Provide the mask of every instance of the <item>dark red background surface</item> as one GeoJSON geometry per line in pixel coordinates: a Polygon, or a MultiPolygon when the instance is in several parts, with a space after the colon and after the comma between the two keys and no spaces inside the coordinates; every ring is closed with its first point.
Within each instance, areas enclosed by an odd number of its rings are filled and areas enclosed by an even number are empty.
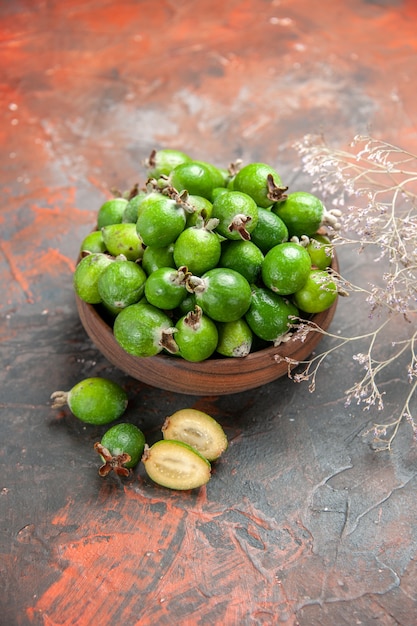
{"type": "MultiPolygon", "coordinates": [[[[96,211],[114,186],[124,189],[143,179],[142,161],[154,147],[179,147],[197,158],[224,165],[237,158],[270,162],[293,189],[309,189],[313,181],[301,173],[299,158],[291,146],[306,133],[324,132],[331,144],[345,147],[356,133],[369,133],[416,151],[417,4],[413,1],[274,0],[206,1],[15,0],[1,3],[0,88],[2,201],[0,211],[1,348],[0,623],[6,625],[174,624],[287,625],[417,624],[416,565],[416,450],[405,425],[391,453],[374,453],[361,435],[374,417],[357,407],[345,408],[343,392],[356,375],[349,350],[333,356],[320,374],[315,395],[286,378],[237,396],[203,398],[162,392],[126,377],[107,362],[88,340],[77,317],[72,288],[72,273],[80,242],[94,225],[96,211]],[[212,413],[224,426],[231,443],[206,489],[178,494],[153,485],[140,470],[128,481],[98,478],[98,458],[91,447],[104,430],[83,425],[66,411],[58,413],[50,408],[49,395],[91,375],[106,376],[123,383],[131,399],[126,417],[144,430],[149,443],[159,438],[163,418],[177,408],[190,405],[212,413]]],[[[366,317],[343,300],[331,328],[347,334],[366,322],[366,317]]],[[[373,271],[364,258],[346,256],[340,260],[349,279],[373,271]]],[[[388,400],[387,411],[396,409],[395,395],[388,400]]]]}

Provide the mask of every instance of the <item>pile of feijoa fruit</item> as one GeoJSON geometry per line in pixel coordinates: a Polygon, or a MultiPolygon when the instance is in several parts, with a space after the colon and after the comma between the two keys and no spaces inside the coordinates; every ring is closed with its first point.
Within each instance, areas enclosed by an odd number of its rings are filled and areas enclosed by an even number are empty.
{"type": "Polygon", "coordinates": [[[334,252],[331,237],[332,228],[337,228],[336,220],[317,196],[305,191],[291,191],[283,183],[277,171],[266,163],[232,164],[226,169],[193,158],[181,151],[170,149],[153,150],[144,166],[146,182],[142,188],[136,185],[128,192],[117,194],[98,209],[96,230],[84,239],[74,277],[74,288],[79,298],[98,307],[112,325],[115,339],[127,353],[140,357],[154,356],[162,352],[196,362],[213,357],[245,357],[251,352],[281,341],[294,327],[295,320],[312,316],[331,307],[337,297],[338,289],[331,267],[334,252]]]}

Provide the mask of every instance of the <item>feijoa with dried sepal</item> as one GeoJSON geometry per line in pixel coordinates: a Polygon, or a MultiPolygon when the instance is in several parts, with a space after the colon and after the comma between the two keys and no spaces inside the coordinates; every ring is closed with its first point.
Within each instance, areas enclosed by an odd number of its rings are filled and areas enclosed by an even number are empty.
{"type": "Polygon", "coordinates": [[[174,337],[175,343],[178,347],[178,355],[188,361],[195,362],[200,362],[209,358],[215,352],[218,341],[218,333],[217,328],[213,320],[202,312],[201,306],[196,305],[193,311],[189,312],[178,320],[175,326],[176,331],[174,337]]]}
{"type": "Polygon", "coordinates": [[[167,176],[178,165],[191,161],[191,157],[182,151],[174,149],[160,148],[162,149],[154,149],[144,163],[149,177],[158,178],[161,176],[167,176]]]}
{"type": "Polygon", "coordinates": [[[170,352],[174,353],[178,351],[178,348],[173,340],[173,330],[171,320],[165,312],[146,302],[141,301],[125,308],[118,314],[115,320],[113,329],[114,337],[117,342],[127,353],[140,357],[154,356],[160,353],[164,348],[170,352]]]}
{"type": "Polygon", "coordinates": [[[68,406],[73,415],[82,421],[86,423],[97,425],[101,425],[109,423],[121,417],[127,408],[128,400],[127,394],[119,384],[113,381],[100,377],[90,377],[79,382],[68,391],[57,391],[51,394],[52,408],[59,408],[68,406]]]}
{"type": "Polygon", "coordinates": [[[129,470],[137,465],[143,454],[145,443],[145,437],[142,431],[138,427],[131,423],[120,423],[113,426],[105,432],[100,442],[97,442],[94,447],[103,460],[103,464],[99,469],[100,476],[106,476],[112,471],[121,476],[128,476],[130,472],[129,470]]]}
{"type": "Polygon", "coordinates": [[[176,490],[189,490],[198,488],[204,485],[210,480],[211,474],[211,465],[209,461],[194,448],[188,444],[180,441],[174,440],[163,439],[153,444],[150,448],[146,444],[142,460],[146,473],[154,482],[164,487],[176,490]]]}
{"type": "Polygon", "coordinates": [[[250,163],[240,169],[232,180],[233,190],[245,193],[252,197],[258,206],[262,208],[268,208],[276,202],[283,198],[288,187],[282,185],[282,181],[276,170],[269,165],[264,163],[250,163]]]}
{"type": "Polygon", "coordinates": [[[211,416],[204,412],[191,408],[185,408],[177,411],[167,417],[162,427],[162,431],[164,439],[180,441],[189,445],[195,449],[209,461],[213,461],[219,458],[223,452],[228,448],[228,442],[227,437],[221,425],[211,416]]]}

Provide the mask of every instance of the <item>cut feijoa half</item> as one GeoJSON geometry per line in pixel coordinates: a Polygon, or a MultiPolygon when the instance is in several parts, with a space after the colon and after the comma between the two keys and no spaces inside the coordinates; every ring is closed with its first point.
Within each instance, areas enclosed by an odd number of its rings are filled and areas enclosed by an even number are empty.
{"type": "Polygon", "coordinates": [[[225,433],[221,425],[211,416],[201,411],[191,408],[186,408],[177,411],[170,416],[167,417],[162,427],[162,431],[164,439],[181,441],[191,446],[195,449],[209,461],[213,461],[219,458],[228,446],[228,441],[225,433]]]}
{"type": "Polygon", "coordinates": [[[163,439],[155,443],[150,447],[146,446],[142,459],[147,474],[155,483],[168,488],[178,490],[188,490],[198,488],[206,484],[209,480],[211,476],[211,466],[208,460],[204,457],[196,450],[188,444],[178,441],[167,440],[163,439]]]}

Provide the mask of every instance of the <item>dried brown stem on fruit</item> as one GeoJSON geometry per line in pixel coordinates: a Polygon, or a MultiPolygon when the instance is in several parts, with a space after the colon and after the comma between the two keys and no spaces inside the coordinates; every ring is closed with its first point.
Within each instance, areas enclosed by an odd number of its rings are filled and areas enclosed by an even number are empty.
{"type": "Polygon", "coordinates": [[[289,190],[287,186],[280,186],[276,185],[272,174],[267,174],[267,186],[268,188],[267,197],[272,203],[282,201],[286,199],[285,191],[289,190]]]}
{"type": "Polygon", "coordinates": [[[244,214],[239,214],[234,217],[233,221],[229,224],[228,228],[229,232],[238,232],[240,236],[243,240],[247,241],[251,239],[250,233],[247,231],[246,226],[252,219],[251,217],[244,214]]]}
{"type": "Polygon", "coordinates": [[[98,442],[94,444],[94,448],[99,455],[104,459],[104,464],[100,467],[98,472],[100,476],[105,477],[113,470],[118,475],[124,477],[128,477],[130,473],[130,470],[123,466],[132,459],[128,453],[123,453],[119,455],[112,455],[108,449],[104,447],[101,443],[98,442]]]}
{"type": "Polygon", "coordinates": [[[184,318],[184,324],[188,326],[193,329],[197,329],[199,325],[203,314],[203,312],[200,306],[196,305],[193,311],[189,311],[185,317],[184,318]]]}
{"type": "Polygon", "coordinates": [[[50,398],[53,402],[52,403],[52,408],[60,408],[67,405],[68,401],[68,392],[62,391],[57,391],[53,393],[52,393],[50,397],[50,398]]]}
{"type": "Polygon", "coordinates": [[[177,343],[175,342],[174,335],[177,330],[174,326],[173,328],[164,329],[161,334],[161,339],[160,337],[159,345],[164,349],[168,351],[169,353],[174,354],[178,353],[179,349],[177,343]]]}

